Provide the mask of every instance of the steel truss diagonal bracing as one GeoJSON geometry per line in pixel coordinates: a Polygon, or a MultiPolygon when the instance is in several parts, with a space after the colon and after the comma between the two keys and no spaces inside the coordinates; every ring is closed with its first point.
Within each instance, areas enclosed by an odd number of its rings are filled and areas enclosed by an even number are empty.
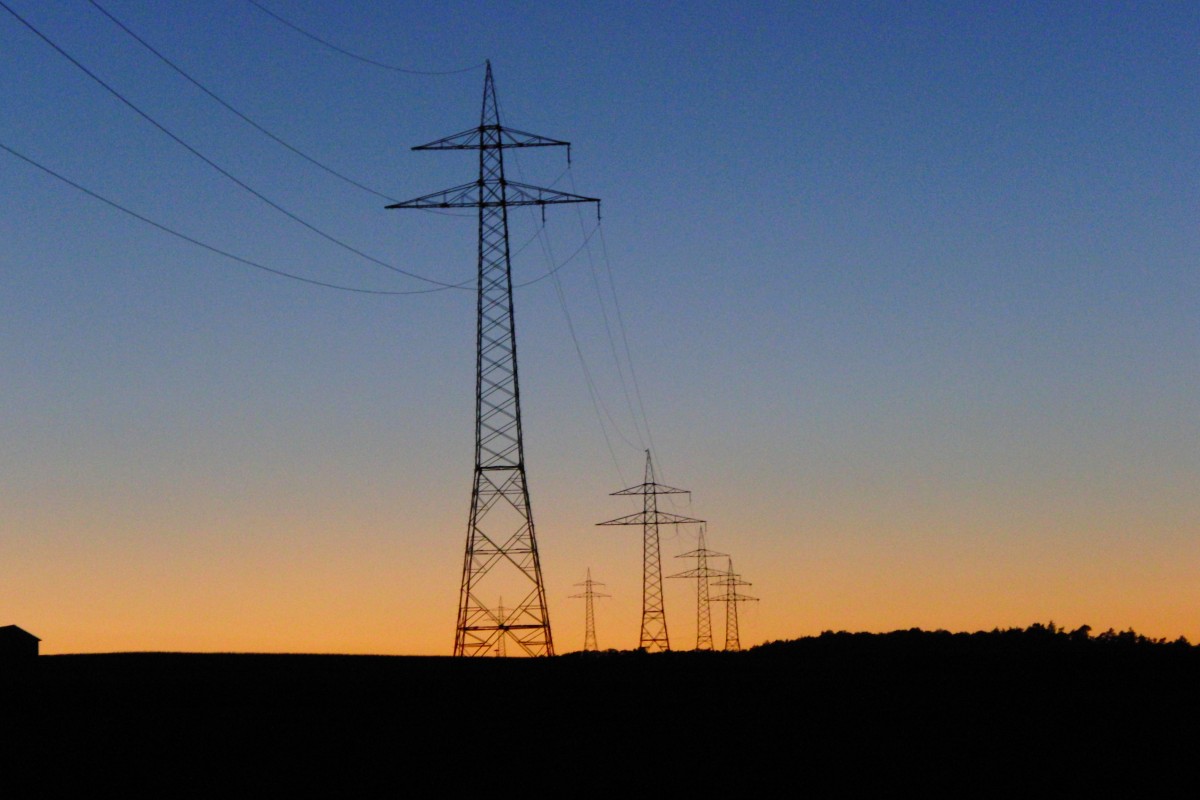
{"type": "Polygon", "coordinates": [[[486,70],[481,116],[478,128],[413,148],[417,150],[476,150],[480,153],[478,181],[389,206],[404,209],[441,208],[478,208],[478,265],[475,469],[453,654],[466,657],[507,651],[501,640],[515,645],[522,655],[554,655],[554,649],[526,477],[515,337],[507,209],[514,206],[590,202],[599,200],[506,181],[502,151],[511,147],[564,146],[568,143],[501,127],[490,61],[486,70]],[[484,600],[501,595],[519,598],[500,618],[484,600]]]}

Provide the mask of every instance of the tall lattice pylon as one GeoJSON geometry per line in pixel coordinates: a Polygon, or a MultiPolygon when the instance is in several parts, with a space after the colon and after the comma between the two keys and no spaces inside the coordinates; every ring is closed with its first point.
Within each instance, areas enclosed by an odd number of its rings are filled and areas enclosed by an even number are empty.
{"type": "Polygon", "coordinates": [[[706,532],[702,523],[698,536],[698,548],[675,557],[680,558],[696,558],[696,568],[668,576],[668,578],[692,578],[696,580],[697,588],[697,627],[696,650],[714,650],[711,617],[711,601],[709,587],[712,578],[725,575],[722,571],[709,566],[708,559],[727,555],[707,549],[705,540],[706,532]]]}
{"type": "Polygon", "coordinates": [[[397,204],[387,208],[478,208],[478,261],[475,461],[473,486],[454,647],[454,655],[484,655],[497,650],[498,640],[507,637],[526,655],[553,655],[554,649],[526,479],[516,353],[507,209],[516,206],[595,202],[599,200],[508,181],[504,174],[503,153],[506,148],[565,146],[569,143],[503,127],[500,123],[490,61],[485,76],[480,126],[412,149],[417,150],[478,150],[479,175],[476,181],[397,204]],[[500,593],[520,598],[501,622],[488,608],[483,599],[500,593]]]}
{"type": "Polygon", "coordinates": [[[582,593],[570,595],[570,598],[575,599],[581,598],[585,600],[585,634],[583,652],[594,652],[598,650],[595,628],[594,603],[594,598],[606,598],[612,596],[605,593],[595,591],[595,587],[606,585],[599,582],[593,581],[590,574],[590,568],[588,568],[585,582],[574,584],[585,588],[582,593]]]}
{"type": "Polygon", "coordinates": [[[727,563],[727,569],[718,580],[714,581],[713,585],[721,587],[726,591],[711,599],[716,602],[724,602],[726,606],[726,622],[725,651],[737,651],[741,650],[738,621],[738,607],[741,602],[758,601],[758,598],[743,595],[738,591],[738,587],[752,585],[733,571],[731,558],[727,563]]]}
{"type": "Polygon", "coordinates": [[[703,521],[657,510],[657,496],[665,494],[684,494],[688,491],[656,483],[650,451],[647,449],[644,480],[642,484],[615,492],[612,496],[631,495],[643,495],[643,511],[598,524],[603,525],[641,525],[643,529],[643,606],[641,631],[639,647],[649,652],[670,650],[663,596],[659,528],[660,524],[699,523],[703,521]]]}

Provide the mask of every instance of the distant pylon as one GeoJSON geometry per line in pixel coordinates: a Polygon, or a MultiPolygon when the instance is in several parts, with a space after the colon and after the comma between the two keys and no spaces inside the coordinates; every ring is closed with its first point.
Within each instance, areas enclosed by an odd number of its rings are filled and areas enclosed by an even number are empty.
{"type": "Polygon", "coordinates": [[[643,529],[643,604],[642,623],[639,647],[649,652],[670,650],[663,595],[659,533],[659,524],[701,523],[701,520],[658,511],[657,496],[663,494],[680,494],[688,491],[656,483],[650,451],[646,450],[645,478],[643,484],[612,493],[613,496],[630,495],[643,495],[643,512],[600,523],[598,525],[641,525],[643,529]]]}
{"type": "MultiPolygon", "coordinates": [[[[495,617],[496,622],[502,630],[507,630],[507,614],[501,597],[495,617]]],[[[507,657],[507,650],[506,646],[507,636],[502,635],[497,638],[497,643],[495,649],[495,655],[498,657],[507,657]]]]}
{"type": "Polygon", "coordinates": [[[479,176],[476,181],[397,204],[387,208],[478,208],[477,342],[475,452],[474,480],[454,646],[454,655],[484,655],[494,651],[499,640],[510,637],[526,655],[554,655],[554,650],[526,478],[518,385],[507,207],[592,202],[599,200],[509,181],[504,177],[503,149],[518,147],[570,146],[567,142],[501,127],[490,61],[486,69],[480,126],[412,149],[417,150],[479,150],[479,176]],[[481,599],[499,588],[520,598],[504,623],[498,620],[481,599]]]}
{"type": "Polygon", "coordinates": [[[697,629],[696,650],[714,650],[713,642],[709,586],[711,578],[725,575],[721,570],[711,568],[708,564],[708,558],[726,556],[726,554],[708,550],[705,541],[705,527],[702,523],[699,530],[697,549],[675,556],[679,558],[696,558],[696,565],[694,569],[668,576],[668,578],[695,578],[697,585],[697,629]]]}
{"type": "Polygon", "coordinates": [[[741,650],[738,626],[738,607],[739,603],[750,601],[758,601],[758,598],[748,596],[739,593],[736,587],[753,585],[751,583],[741,580],[739,575],[733,572],[731,559],[729,558],[727,570],[718,581],[713,581],[713,585],[725,588],[725,593],[712,598],[716,602],[724,602],[726,606],[726,626],[725,651],[737,651],[741,650]]]}
{"type": "Polygon", "coordinates": [[[595,628],[594,611],[594,598],[606,598],[612,595],[594,591],[595,586],[604,586],[605,584],[593,581],[590,574],[590,569],[588,567],[586,581],[574,585],[585,587],[582,593],[568,596],[573,599],[578,598],[585,598],[585,634],[583,651],[598,651],[595,628]]]}

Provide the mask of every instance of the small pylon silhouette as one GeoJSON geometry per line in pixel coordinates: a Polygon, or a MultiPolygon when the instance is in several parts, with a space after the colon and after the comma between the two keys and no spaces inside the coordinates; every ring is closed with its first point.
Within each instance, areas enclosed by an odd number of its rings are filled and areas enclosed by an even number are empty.
{"type": "Polygon", "coordinates": [[[595,629],[594,608],[594,598],[608,598],[612,595],[595,591],[593,587],[606,585],[605,584],[591,580],[590,569],[588,567],[586,581],[574,585],[584,587],[584,592],[568,596],[573,599],[581,598],[585,599],[585,635],[583,651],[588,652],[598,651],[595,629]]]}
{"type": "Polygon", "coordinates": [[[709,557],[722,557],[727,555],[707,549],[705,539],[705,527],[702,523],[699,532],[697,549],[675,556],[679,558],[696,558],[696,565],[694,569],[668,576],[668,578],[695,578],[697,583],[697,629],[696,650],[714,650],[712,631],[710,594],[709,587],[712,578],[726,574],[718,569],[711,568],[708,563],[709,557]]]}
{"type": "MultiPolygon", "coordinates": [[[[502,632],[507,631],[507,613],[503,603],[503,598],[500,598],[497,611],[493,616],[498,629],[502,632]]],[[[506,641],[507,637],[503,635],[498,637],[494,652],[497,657],[507,657],[506,641]]]]}
{"type": "Polygon", "coordinates": [[[737,586],[749,586],[753,584],[743,580],[733,571],[731,558],[727,563],[727,570],[718,581],[713,581],[713,585],[723,587],[725,592],[711,599],[716,602],[724,602],[726,606],[726,626],[725,651],[737,651],[741,650],[738,624],[738,607],[739,603],[750,601],[757,601],[759,599],[738,593],[737,586]]]}
{"type": "Polygon", "coordinates": [[[638,513],[600,523],[597,525],[641,525],[643,529],[643,606],[642,623],[639,647],[649,652],[670,650],[663,595],[659,532],[659,524],[700,523],[704,521],[657,510],[657,496],[664,494],[687,494],[687,491],[656,483],[650,451],[647,449],[644,483],[611,494],[615,496],[628,495],[643,495],[643,511],[638,513]]]}

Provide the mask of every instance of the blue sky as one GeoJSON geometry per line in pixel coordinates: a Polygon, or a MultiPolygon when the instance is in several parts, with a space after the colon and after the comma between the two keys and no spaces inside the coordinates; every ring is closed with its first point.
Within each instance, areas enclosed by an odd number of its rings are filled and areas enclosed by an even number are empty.
{"type": "MultiPolygon", "coordinates": [[[[350,51],[411,70],[468,70],[434,77],[375,68],[314,43],[243,0],[196,4],[101,0],[101,5],[207,87],[295,148],[399,200],[472,180],[471,154],[410,152],[409,147],[476,125],[484,59],[492,59],[505,124],[573,142],[570,173],[561,152],[526,151],[507,163],[512,177],[603,198],[603,227],[579,256],[550,278],[517,291],[516,309],[531,490],[559,650],[582,638],[582,609],[564,599],[589,565],[614,596],[597,612],[602,647],[636,644],[640,569],[637,535],[592,526],[628,510],[609,493],[637,479],[642,449],[601,314],[616,326],[611,276],[664,480],[695,491],[684,513],[709,519],[709,546],[731,553],[762,600],[741,631],[751,641],[834,629],[979,628],[1046,620],[1200,638],[1196,485],[1200,469],[1196,260],[1200,252],[1200,7],[1187,3],[870,4],[331,4],[262,0],[268,9],[350,51]],[[598,421],[564,317],[564,302],[610,421],[598,421]]],[[[16,576],[0,594],[0,613],[47,638],[47,649],[265,649],[448,652],[471,472],[474,300],[469,290],[390,298],[341,293],[269,276],[171,238],[0,152],[0,356],[10,393],[0,412],[6,442],[1,554],[16,576]],[[244,613],[248,632],[221,631],[218,623],[244,613]]],[[[117,202],[215,246],[312,279],[383,291],[423,287],[319,239],[235,186],[133,113],[2,9],[3,144],[117,202]]],[[[376,258],[441,281],[473,278],[474,220],[382,209],[387,201],[341,183],[263,137],[180,78],[83,0],[5,3],[179,137],[280,205],[376,258]]],[[[547,213],[548,257],[537,239],[513,261],[518,283],[537,278],[579,247],[595,216],[566,206],[547,213]]],[[[685,640],[694,618],[682,585],[667,596],[672,634],[685,640]]],[[[513,248],[536,235],[540,218],[513,215],[513,248]]],[[[663,543],[667,556],[693,547],[683,531],[663,543]]]]}

